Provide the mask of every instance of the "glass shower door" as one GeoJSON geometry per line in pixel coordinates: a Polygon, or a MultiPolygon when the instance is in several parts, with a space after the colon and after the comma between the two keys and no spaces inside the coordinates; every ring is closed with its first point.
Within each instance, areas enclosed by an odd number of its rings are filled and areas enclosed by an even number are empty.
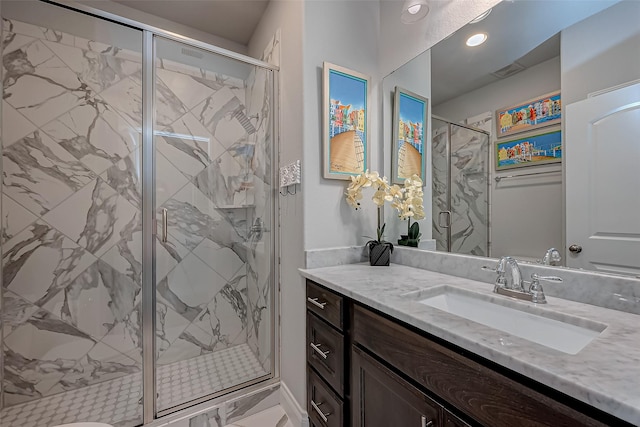
{"type": "Polygon", "coordinates": [[[432,206],[433,218],[432,235],[436,242],[436,250],[482,256],[488,256],[488,187],[489,165],[489,135],[485,132],[439,119],[434,117],[432,121],[432,195],[432,206]]]}
{"type": "Polygon", "coordinates": [[[155,204],[159,227],[156,242],[156,370],[157,411],[161,412],[267,376],[271,373],[272,206],[272,108],[273,72],[225,57],[158,37],[155,41],[155,204]]]}

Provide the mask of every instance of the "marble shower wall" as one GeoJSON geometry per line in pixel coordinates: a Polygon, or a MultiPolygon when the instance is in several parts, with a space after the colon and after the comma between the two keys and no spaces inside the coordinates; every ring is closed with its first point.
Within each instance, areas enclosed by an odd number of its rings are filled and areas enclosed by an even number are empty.
{"type": "MultiPolygon", "coordinates": [[[[113,93],[122,85],[139,77],[141,66],[140,53],[15,20],[3,19],[3,96],[2,113],[3,173],[2,199],[3,335],[3,399],[8,406],[137,372],[141,370],[139,312],[141,241],[141,216],[139,190],[139,122],[126,117],[113,100],[113,93]]],[[[133,40],[142,34],[134,30],[117,27],[133,40]]],[[[139,87],[127,95],[140,97],[139,87]]]]}
{"type": "Polygon", "coordinates": [[[433,120],[433,130],[432,156],[433,168],[433,197],[432,201],[433,217],[433,237],[436,241],[436,250],[447,251],[447,230],[438,226],[438,213],[448,209],[447,189],[450,189],[451,199],[451,252],[471,255],[488,256],[488,192],[487,181],[489,177],[488,150],[489,136],[454,124],[449,127],[444,122],[433,120]],[[450,140],[451,161],[447,162],[446,151],[450,140]],[[447,174],[450,167],[451,181],[447,174]]]}

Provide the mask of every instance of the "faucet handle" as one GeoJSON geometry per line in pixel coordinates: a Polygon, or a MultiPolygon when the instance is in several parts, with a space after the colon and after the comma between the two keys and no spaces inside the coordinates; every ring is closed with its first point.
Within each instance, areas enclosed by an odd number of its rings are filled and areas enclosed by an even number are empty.
{"type": "Polygon", "coordinates": [[[559,283],[563,282],[563,279],[559,277],[555,276],[539,276],[538,274],[534,273],[531,276],[532,281],[532,285],[534,282],[545,281],[559,283]]]}
{"type": "Polygon", "coordinates": [[[540,281],[546,281],[551,282],[560,283],[564,280],[562,278],[555,276],[540,276],[534,272],[531,276],[531,282],[529,288],[529,293],[531,294],[531,298],[532,302],[542,304],[546,303],[545,295],[540,281]]]}

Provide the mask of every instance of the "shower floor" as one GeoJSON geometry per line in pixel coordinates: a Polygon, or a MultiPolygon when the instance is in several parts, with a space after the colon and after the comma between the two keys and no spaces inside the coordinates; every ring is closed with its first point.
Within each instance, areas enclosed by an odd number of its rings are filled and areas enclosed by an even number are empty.
{"type": "MultiPolygon", "coordinates": [[[[142,375],[138,373],[71,391],[62,393],[6,408],[0,412],[0,424],[4,427],[48,427],[60,424],[84,421],[104,422],[119,427],[135,426],[141,424],[142,375]]],[[[159,395],[157,405],[160,411],[189,401],[248,381],[267,374],[247,344],[233,347],[164,366],[157,367],[157,391],[159,395]]]]}

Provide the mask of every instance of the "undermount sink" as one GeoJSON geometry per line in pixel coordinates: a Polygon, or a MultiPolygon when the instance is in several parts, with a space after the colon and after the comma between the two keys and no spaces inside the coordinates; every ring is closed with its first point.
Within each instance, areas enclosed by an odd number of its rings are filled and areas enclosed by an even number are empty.
{"type": "Polygon", "coordinates": [[[572,355],[577,354],[605,329],[606,325],[588,320],[571,316],[561,313],[542,309],[532,304],[519,302],[503,296],[486,295],[446,285],[442,285],[431,289],[416,291],[402,295],[417,302],[437,309],[521,338],[572,355]]]}

